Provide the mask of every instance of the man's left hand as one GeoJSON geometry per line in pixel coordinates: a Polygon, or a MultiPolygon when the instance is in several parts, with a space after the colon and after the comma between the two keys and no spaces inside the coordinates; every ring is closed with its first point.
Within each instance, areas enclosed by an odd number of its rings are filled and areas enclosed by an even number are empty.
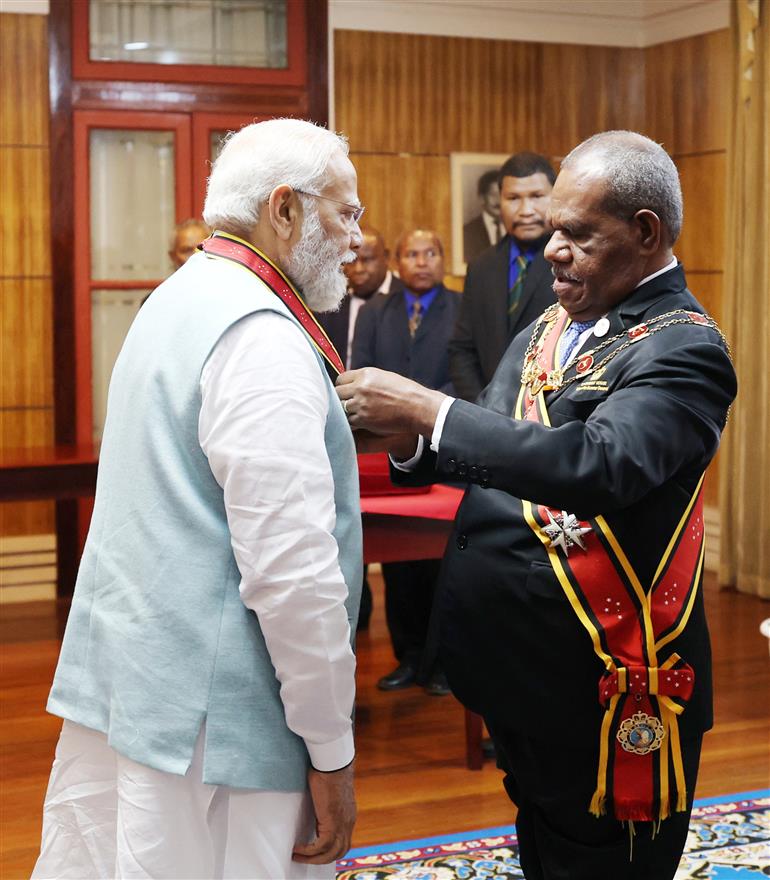
{"type": "Polygon", "coordinates": [[[440,392],[428,389],[411,380],[397,374],[370,367],[346,372],[337,377],[337,390],[352,429],[365,429],[373,433],[384,435],[392,434],[431,435],[441,405],[446,396],[440,392]]]}

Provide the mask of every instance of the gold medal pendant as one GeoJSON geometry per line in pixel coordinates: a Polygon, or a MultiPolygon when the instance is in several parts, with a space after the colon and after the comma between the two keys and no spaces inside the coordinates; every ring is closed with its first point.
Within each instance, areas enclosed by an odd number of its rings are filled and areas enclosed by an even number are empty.
{"type": "Polygon", "coordinates": [[[625,751],[639,755],[646,755],[660,748],[665,734],[664,726],[659,719],[642,712],[637,712],[632,717],[624,720],[620,725],[616,737],[625,751]]]}

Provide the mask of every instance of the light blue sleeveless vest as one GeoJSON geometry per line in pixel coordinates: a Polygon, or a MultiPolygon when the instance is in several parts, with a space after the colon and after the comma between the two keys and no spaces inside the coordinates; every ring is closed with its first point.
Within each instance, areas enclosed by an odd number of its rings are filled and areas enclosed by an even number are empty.
{"type": "MultiPolygon", "coordinates": [[[[107,734],[110,746],[133,760],[177,775],[186,773],[202,722],[206,723],[203,782],[269,790],[304,791],[309,758],[303,741],[287,728],[277,680],[256,615],[243,605],[239,593],[240,576],[231,549],[222,492],[198,443],[201,369],[222,334],[245,315],[268,309],[296,322],[282,302],[250,272],[232,263],[198,254],[153,293],[132,325],[112,374],[93,516],[47,710],[52,713],[107,734]]],[[[316,353],[330,395],[325,440],[334,480],[339,561],[348,590],[347,613],[354,634],[361,589],[362,543],[356,459],[353,439],[341,406],[320,358],[316,353]]]]}

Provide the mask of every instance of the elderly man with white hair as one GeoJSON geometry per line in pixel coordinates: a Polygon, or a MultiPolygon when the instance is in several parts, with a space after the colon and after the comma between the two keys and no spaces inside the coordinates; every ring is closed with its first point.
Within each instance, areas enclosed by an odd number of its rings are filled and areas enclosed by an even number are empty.
{"type": "Polygon", "coordinates": [[[350,641],[358,611],[362,558],[354,441],[329,377],[343,367],[312,313],[335,308],[346,292],[342,264],[353,260],[361,241],[356,174],[341,137],[306,122],[284,119],[250,125],[230,138],[212,171],[203,218],[215,231],[192,258],[156,290],[131,327],[112,375],[94,510],[48,710],[64,719],[44,808],[42,847],[34,878],[289,878],[334,876],[334,861],[348,849],[355,819],[352,716],[355,660],[350,641]]]}

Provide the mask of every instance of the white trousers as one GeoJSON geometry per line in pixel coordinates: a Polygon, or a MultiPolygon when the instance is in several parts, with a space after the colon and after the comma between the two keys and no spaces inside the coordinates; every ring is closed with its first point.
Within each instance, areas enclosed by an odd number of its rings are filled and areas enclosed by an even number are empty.
{"type": "Polygon", "coordinates": [[[293,845],[313,839],[315,824],[311,800],[307,793],[268,792],[202,783],[203,730],[198,739],[192,764],[185,776],[169,774],[132,761],[110,748],[105,735],[65,720],[61,732],[44,805],[41,853],[31,880],[138,880],[143,878],[282,880],[334,878],[335,865],[304,865],[291,861],[293,845]]]}

